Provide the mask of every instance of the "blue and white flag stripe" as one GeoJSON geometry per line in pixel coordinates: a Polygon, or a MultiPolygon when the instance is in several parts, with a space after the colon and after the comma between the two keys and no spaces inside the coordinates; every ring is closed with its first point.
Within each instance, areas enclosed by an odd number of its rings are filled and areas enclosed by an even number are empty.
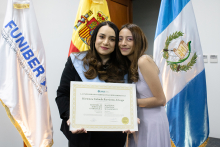
{"type": "Polygon", "coordinates": [[[176,18],[185,6],[190,0],[174,0],[176,1],[170,0],[162,0],[161,3],[161,5],[159,15],[162,16],[158,18],[158,24],[159,24],[161,25],[157,25],[156,33],[155,38],[163,31],[164,31],[169,24],[176,18]],[[169,8],[174,8],[175,6],[175,9],[167,9],[169,6],[169,8]]]}
{"type": "Polygon", "coordinates": [[[175,146],[182,147],[196,147],[200,146],[207,140],[209,133],[208,111],[207,108],[207,98],[206,87],[205,72],[203,60],[203,55],[199,37],[195,18],[193,10],[192,3],[190,0],[162,0],[159,15],[155,37],[154,46],[154,59],[160,70],[160,75],[161,73],[164,92],[168,102],[166,106],[170,129],[170,135],[173,142],[175,146]],[[191,68],[185,71],[181,70],[177,72],[172,70],[170,65],[168,65],[167,61],[179,61],[173,51],[174,48],[178,48],[181,41],[187,42],[191,41],[191,53],[188,59],[181,63],[175,64],[181,67],[188,66],[190,63],[195,53],[197,56],[196,61],[191,68]],[[168,37],[174,33],[179,31],[183,33],[183,36],[173,39],[169,44],[168,48],[169,56],[167,60],[163,57],[163,50],[165,47],[165,43],[168,37]]]}
{"type": "Polygon", "coordinates": [[[198,147],[204,143],[207,139],[209,134],[209,128],[207,104],[206,95],[207,95],[206,90],[205,70],[204,70],[200,73],[186,85],[182,91],[180,92],[167,103],[167,114],[169,122],[170,130],[170,135],[172,140],[177,147],[198,147]]]}

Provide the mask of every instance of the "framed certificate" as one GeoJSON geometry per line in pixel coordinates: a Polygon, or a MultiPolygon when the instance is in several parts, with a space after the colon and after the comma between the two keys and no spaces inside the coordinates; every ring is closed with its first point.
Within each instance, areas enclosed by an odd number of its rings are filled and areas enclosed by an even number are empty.
{"type": "Polygon", "coordinates": [[[136,131],[138,130],[137,123],[137,110],[136,89],[135,84],[131,84],[107,83],[83,82],[76,82],[71,81],[70,98],[70,130],[74,130],[80,128],[84,128],[88,131],[122,131],[127,130],[136,131]]]}

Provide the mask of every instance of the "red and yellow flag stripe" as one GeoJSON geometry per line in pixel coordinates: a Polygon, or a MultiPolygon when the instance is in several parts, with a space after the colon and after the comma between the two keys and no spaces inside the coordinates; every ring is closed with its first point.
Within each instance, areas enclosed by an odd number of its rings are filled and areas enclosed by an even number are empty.
{"type": "Polygon", "coordinates": [[[107,1],[105,0],[80,0],[80,4],[79,5],[77,14],[74,25],[73,33],[70,46],[68,57],[72,52],[79,52],[88,50],[89,39],[90,39],[92,32],[96,26],[100,23],[104,21],[110,21],[110,16],[108,8],[107,1]]]}

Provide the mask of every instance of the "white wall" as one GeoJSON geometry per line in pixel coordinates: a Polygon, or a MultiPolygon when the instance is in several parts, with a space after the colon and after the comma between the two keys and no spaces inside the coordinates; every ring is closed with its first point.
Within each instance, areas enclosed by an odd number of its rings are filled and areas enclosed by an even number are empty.
{"type": "Polygon", "coordinates": [[[161,0],[134,0],[133,3],[133,23],[137,24],[143,31],[147,38],[148,42],[148,49],[146,53],[149,55],[153,55],[153,47],[154,39],[156,28],[159,11],[160,4],[161,0]]]}
{"type": "MultiPolygon", "coordinates": [[[[218,55],[218,59],[220,56],[219,42],[220,40],[220,8],[219,10],[220,5],[220,1],[218,0],[192,0],[193,8],[194,6],[194,11],[196,18],[201,43],[203,51],[203,54],[205,54],[209,55],[214,54],[218,55]]],[[[220,85],[219,87],[220,79],[219,77],[220,73],[220,67],[219,63],[213,63],[207,62],[209,63],[205,63],[206,77],[207,86],[208,104],[209,115],[210,131],[210,137],[220,138],[220,85]]]]}
{"type": "MultiPolygon", "coordinates": [[[[46,71],[47,73],[47,79],[48,93],[51,112],[52,120],[54,131],[54,147],[67,147],[67,140],[64,136],[60,130],[61,119],[59,118],[59,114],[57,106],[55,102],[56,92],[59,84],[62,71],[67,60],[70,42],[71,40],[74,23],[80,0],[67,0],[63,1],[59,0],[52,0],[48,1],[42,0],[32,0],[35,8],[35,12],[37,19],[41,35],[44,45],[46,53],[47,67],[46,71]]],[[[0,147],[23,147],[23,142],[18,132],[12,124],[7,116],[3,107],[0,103],[0,147]]],[[[0,30],[1,30],[6,12],[7,0],[0,0],[0,30]]]]}
{"type": "MultiPolygon", "coordinates": [[[[192,2],[199,32],[203,53],[208,55],[215,54],[220,58],[220,51],[218,44],[220,40],[220,0],[192,0],[192,2]]],[[[220,92],[219,88],[220,78],[219,79],[220,72],[220,68],[219,63],[211,63],[209,62],[205,64],[206,75],[208,103],[209,118],[210,128],[210,137],[220,138],[220,92]]],[[[142,28],[149,41],[149,46],[147,54],[153,55],[153,46],[156,27],[159,10],[161,0],[133,0],[133,18],[134,22],[142,28]]]]}

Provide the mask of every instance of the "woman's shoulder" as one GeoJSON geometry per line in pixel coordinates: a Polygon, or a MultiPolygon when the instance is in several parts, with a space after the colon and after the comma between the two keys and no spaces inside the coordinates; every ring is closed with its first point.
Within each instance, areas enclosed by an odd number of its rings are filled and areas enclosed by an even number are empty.
{"type": "Polygon", "coordinates": [[[153,64],[154,63],[155,64],[152,58],[148,55],[145,55],[141,56],[138,60],[138,66],[141,67],[139,66],[144,66],[149,64],[153,64]]]}
{"type": "Polygon", "coordinates": [[[82,60],[86,55],[88,52],[89,51],[83,51],[81,52],[71,53],[70,55],[71,59],[76,59],[74,58],[82,60]]]}
{"type": "Polygon", "coordinates": [[[140,69],[141,71],[141,69],[150,70],[154,70],[154,68],[156,72],[159,73],[159,68],[158,67],[152,58],[148,55],[144,55],[140,57],[138,61],[138,66],[140,69]]]}
{"type": "Polygon", "coordinates": [[[82,65],[83,61],[83,60],[86,56],[88,52],[86,51],[83,52],[73,53],[70,54],[71,63],[72,61],[73,65],[82,65]]]}

